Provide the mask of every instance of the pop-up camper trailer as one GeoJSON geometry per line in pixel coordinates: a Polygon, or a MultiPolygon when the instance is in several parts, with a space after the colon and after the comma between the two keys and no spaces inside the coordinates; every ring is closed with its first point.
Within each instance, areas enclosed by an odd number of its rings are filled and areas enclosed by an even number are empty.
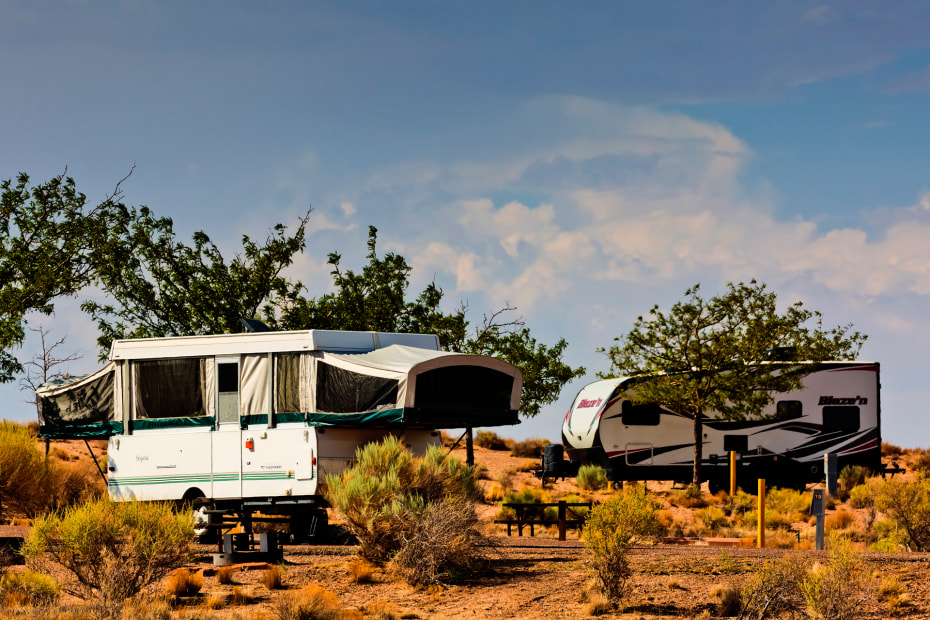
{"type": "Polygon", "coordinates": [[[440,441],[439,429],[517,424],[522,375],[515,366],[490,357],[442,352],[434,335],[308,330],[114,341],[107,365],[94,374],[46,383],[36,391],[41,435],[49,438],[108,438],[107,469],[109,495],[116,500],[197,500],[208,512],[246,515],[259,509],[265,515],[320,516],[319,480],[327,474],[338,473],[354,461],[356,448],[390,434],[401,436],[414,453],[440,441]]]}
{"type": "MultiPolygon", "coordinates": [[[[773,485],[797,487],[824,479],[824,454],[836,454],[840,471],[845,465],[863,465],[877,472],[880,467],[880,433],[879,364],[872,362],[826,362],[813,367],[798,390],[775,395],[774,402],[763,411],[763,419],[725,422],[710,411],[703,422],[702,479],[710,482],[711,489],[724,488],[729,477],[729,451],[737,452],[737,475],[740,486],[753,486],[757,478],[765,478],[773,485]]],[[[694,419],[654,404],[634,404],[623,397],[626,390],[635,390],[636,379],[622,378],[598,381],[584,387],[576,397],[562,425],[563,447],[572,465],[595,464],[605,466],[612,481],[668,480],[687,482],[692,479],[694,451],[694,419]]]]}

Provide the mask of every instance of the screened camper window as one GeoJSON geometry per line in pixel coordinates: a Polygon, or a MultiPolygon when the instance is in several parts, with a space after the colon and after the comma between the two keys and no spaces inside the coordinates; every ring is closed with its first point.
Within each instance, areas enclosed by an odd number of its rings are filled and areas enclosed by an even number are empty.
{"type": "Polygon", "coordinates": [[[88,382],[53,396],[38,398],[41,415],[42,425],[63,426],[79,424],[106,422],[114,419],[114,371],[106,373],[96,380],[88,382]]]}
{"type": "Polygon", "coordinates": [[[349,413],[370,411],[396,405],[398,393],[398,380],[360,374],[321,362],[317,366],[316,397],[318,411],[333,413],[349,413]]]}
{"type": "Polygon", "coordinates": [[[275,411],[281,413],[291,413],[300,412],[300,397],[299,390],[300,368],[300,354],[294,353],[278,354],[274,356],[275,411]]]}
{"type": "Polygon", "coordinates": [[[433,369],[417,375],[416,382],[415,406],[423,408],[474,409],[509,411],[514,377],[486,367],[462,365],[433,369]]]}
{"type": "Polygon", "coordinates": [[[776,404],[776,418],[780,420],[793,419],[802,417],[803,411],[802,402],[797,400],[791,400],[787,401],[778,401],[776,404]]]}
{"type": "Polygon", "coordinates": [[[624,401],[622,405],[621,418],[622,424],[631,426],[648,425],[660,425],[661,408],[658,404],[647,403],[635,405],[629,401],[624,401]]]}
{"type": "Polygon", "coordinates": [[[134,370],[135,418],[140,419],[154,419],[184,417],[206,417],[204,386],[204,360],[197,358],[193,359],[159,360],[135,362],[134,370]]]}
{"type": "Polygon", "coordinates": [[[860,429],[860,410],[858,406],[823,406],[823,426],[825,431],[855,431],[860,429]]]}

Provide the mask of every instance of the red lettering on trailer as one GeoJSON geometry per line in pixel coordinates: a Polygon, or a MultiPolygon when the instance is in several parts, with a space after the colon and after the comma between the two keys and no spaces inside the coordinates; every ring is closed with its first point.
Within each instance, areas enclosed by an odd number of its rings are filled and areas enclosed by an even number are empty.
{"type": "Polygon", "coordinates": [[[593,399],[584,399],[580,400],[576,408],[587,408],[600,406],[603,401],[602,397],[595,400],[593,399]]]}

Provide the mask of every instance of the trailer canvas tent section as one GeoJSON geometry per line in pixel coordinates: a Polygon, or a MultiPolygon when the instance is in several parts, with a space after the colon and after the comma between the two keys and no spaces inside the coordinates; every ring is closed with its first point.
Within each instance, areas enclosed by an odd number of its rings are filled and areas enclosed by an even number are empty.
{"type": "Polygon", "coordinates": [[[108,488],[113,499],[199,499],[228,510],[246,510],[251,506],[287,508],[319,505],[318,480],[327,473],[338,473],[353,461],[356,448],[389,434],[400,435],[416,453],[439,441],[438,429],[517,424],[522,375],[516,367],[491,357],[439,351],[436,335],[311,330],[115,341],[107,365],[92,375],[46,383],[37,390],[40,433],[49,438],[108,438],[108,488]]]}

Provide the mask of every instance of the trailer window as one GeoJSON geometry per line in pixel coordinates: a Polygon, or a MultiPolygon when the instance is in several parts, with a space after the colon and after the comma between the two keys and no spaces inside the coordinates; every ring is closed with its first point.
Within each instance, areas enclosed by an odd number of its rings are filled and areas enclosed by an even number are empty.
{"type": "Polygon", "coordinates": [[[204,359],[188,359],[143,361],[134,363],[135,418],[140,419],[154,419],[184,417],[202,417],[207,415],[204,391],[204,359]]]}
{"type": "Polygon", "coordinates": [[[803,411],[802,402],[797,400],[788,400],[784,401],[778,401],[776,404],[776,419],[781,420],[794,419],[802,417],[803,411]]]}
{"type": "Polygon", "coordinates": [[[357,373],[328,364],[320,362],[317,366],[316,397],[318,411],[333,413],[350,413],[371,411],[396,405],[398,393],[398,383],[396,379],[390,379],[357,373]]]}
{"type": "Polygon", "coordinates": [[[857,406],[823,406],[823,423],[824,431],[856,431],[860,429],[860,408],[857,406]]]}
{"type": "Polygon", "coordinates": [[[621,419],[622,424],[631,426],[638,425],[660,425],[661,408],[658,404],[647,403],[635,405],[629,401],[624,401],[622,405],[621,419]]]}
{"type": "Polygon", "coordinates": [[[275,354],[275,411],[279,413],[295,413],[301,411],[299,390],[300,368],[300,354],[295,353],[275,354]]]}

